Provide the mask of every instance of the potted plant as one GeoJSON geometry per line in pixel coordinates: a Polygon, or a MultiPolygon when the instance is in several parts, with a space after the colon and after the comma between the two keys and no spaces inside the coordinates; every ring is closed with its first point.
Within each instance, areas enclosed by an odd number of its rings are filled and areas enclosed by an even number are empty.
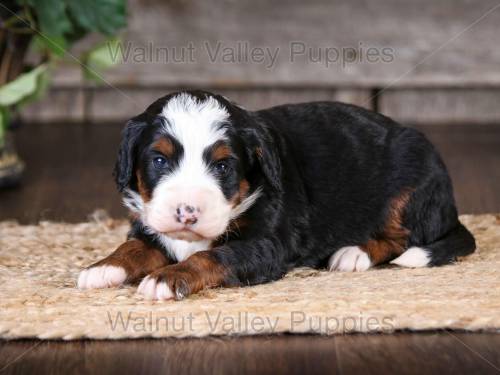
{"type": "Polygon", "coordinates": [[[50,73],[59,62],[66,60],[80,65],[85,77],[99,80],[100,75],[98,71],[112,64],[111,57],[104,52],[109,50],[109,43],[117,44],[116,33],[126,25],[126,0],[5,0],[0,3],[0,188],[17,183],[25,166],[15,152],[12,136],[9,131],[17,112],[26,104],[41,97],[50,82],[50,73]],[[98,33],[106,38],[88,49],[78,57],[67,52],[75,43],[90,33],[98,33]],[[34,63],[30,55],[30,62],[27,61],[28,52],[36,57],[34,63]]]}

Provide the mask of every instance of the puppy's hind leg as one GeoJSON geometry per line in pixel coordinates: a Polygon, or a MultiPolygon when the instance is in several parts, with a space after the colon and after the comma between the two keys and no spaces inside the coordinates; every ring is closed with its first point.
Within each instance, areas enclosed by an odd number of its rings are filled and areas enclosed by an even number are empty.
{"type": "Polygon", "coordinates": [[[457,257],[469,255],[474,251],[476,247],[474,238],[470,232],[459,221],[457,226],[440,239],[430,244],[419,247],[415,246],[411,247],[390,263],[401,266],[414,268],[418,267],[433,266],[438,266],[452,263],[457,257]]]}
{"type": "Polygon", "coordinates": [[[403,214],[411,194],[411,190],[404,190],[401,194],[392,199],[389,203],[385,219],[385,224],[382,230],[375,234],[364,243],[357,246],[351,246],[343,247],[336,251],[330,258],[328,264],[330,270],[335,271],[365,271],[373,266],[387,262],[402,254],[406,248],[407,241],[410,231],[403,226],[403,214]]]}
{"type": "Polygon", "coordinates": [[[385,263],[394,258],[402,254],[404,250],[404,245],[393,238],[381,238],[377,239],[372,239],[360,246],[349,246],[338,249],[330,258],[328,264],[329,271],[342,271],[346,272],[361,271],[365,271],[374,266],[385,263]]]}

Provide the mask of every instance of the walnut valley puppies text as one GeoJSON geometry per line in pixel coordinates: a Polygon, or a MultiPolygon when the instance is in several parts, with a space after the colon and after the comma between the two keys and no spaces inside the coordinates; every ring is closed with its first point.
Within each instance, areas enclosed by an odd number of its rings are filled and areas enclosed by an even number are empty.
{"type": "Polygon", "coordinates": [[[327,68],[334,66],[344,68],[350,64],[368,63],[373,64],[382,63],[386,64],[395,61],[395,51],[392,47],[370,46],[360,42],[354,46],[343,46],[327,45],[323,46],[311,45],[302,41],[290,41],[286,47],[275,47],[254,45],[247,41],[228,43],[220,41],[212,42],[206,41],[197,44],[190,42],[184,45],[166,46],[157,45],[151,42],[139,45],[131,42],[108,45],[108,53],[113,61],[122,61],[134,63],[191,64],[203,61],[213,64],[253,64],[263,66],[267,69],[273,69],[279,64],[289,64],[304,63],[318,65],[327,68]]]}
{"type": "Polygon", "coordinates": [[[359,331],[372,333],[379,332],[389,333],[394,331],[396,324],[395,318],[391,316],[378,317],[372,316],[365,316],[361,313],[354,316],[337,317],[333,316],[320,316],[299,311],[291,311],[287,315],[270,317],[246,312],[240,312],[234,315],[226,315],[220,311],[216,312],[180,315],[168,317],[157,315],[152,311],[140,313],[136,312],[130,312],[126,313],[120,312],[113,313],[108,311],[105,323],[114,331],[118,330],[140,334],[160,334],[191,333],[196,332],[197,327],[203,326],[208,330],[208,334],[216,334],[275,333],[287,331],[294,332],[302,331],[321,334],[359,332],[359,331]]]}

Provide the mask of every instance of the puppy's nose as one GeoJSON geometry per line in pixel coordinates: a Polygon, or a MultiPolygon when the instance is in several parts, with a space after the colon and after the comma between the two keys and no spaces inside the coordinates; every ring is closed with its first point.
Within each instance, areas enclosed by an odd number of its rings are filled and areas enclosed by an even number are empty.
{"type": "Polygon", "coordinates": [[[195,225],[198,220],[199,214],[200,216],[201,210],[197,207],[184,203],[182,203],[177,207],[175,215],[174,215],[177,222],[182,223],[186,225],[195,225]]]}

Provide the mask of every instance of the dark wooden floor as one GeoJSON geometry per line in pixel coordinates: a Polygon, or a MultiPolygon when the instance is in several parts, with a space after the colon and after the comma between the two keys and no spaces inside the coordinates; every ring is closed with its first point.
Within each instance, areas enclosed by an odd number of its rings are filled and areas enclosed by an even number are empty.
{"type": "MultiPolygon", "coordinates": [[[[203,373],[343,373],[454,374],[500,374],[500,334],[444,332],[402,333],[379,335],[353,335],[326,337],[296,335],[232,338],[224,338],[105,341],[48,342],[32,340],[0,341],[0,373],[156,373],[160,372],[203,373]]],[[[95,208],[104,208],[117,218],[126,215],[113,186],[111,173],[119,137],[120,124],[78,125],[59,124],[51,125],[31,125],[21,128],[17,135],[19,150],[28,167],[24,182],[21,188],[0,192],[0,220],[16,219],[23,223],[32,223],[43,219],[73,221],[83,221],[95,208]]],[[[421,128],[441,151],[454,181],[458,206],[461,213],[500,212],[500,126],[427,126],[421,128]]]]}
{"type": "Polygon", "coordinates": [[[500,373],[500,335],[437,332],[416,334],[402,333],[387,335],[364,335],[360,334],[330,337],[291,335],[231,338],[131,340],[127,341],[83,341],[67,342],[18,341],[6,343],[0,347],[0,373],[13,374],[35,374],[56,373],[71,374],[86,373],[97,374],[176,373],[195,374],[299,374],[318,373],[341,374],[495,374],[500,373]]]}

